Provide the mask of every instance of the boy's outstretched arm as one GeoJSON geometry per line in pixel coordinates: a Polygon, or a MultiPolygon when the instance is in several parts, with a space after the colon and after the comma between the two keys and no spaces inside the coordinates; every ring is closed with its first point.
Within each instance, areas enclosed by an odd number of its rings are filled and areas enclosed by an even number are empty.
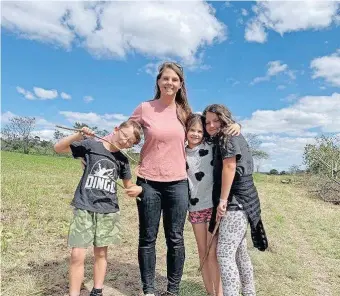
{"type": "Polygon", "coordinates": [[[84,139],[83,134],[85,134],[89,136],[94,136],[94,132],[90,129],[88,127],[84,127],[80,130],[82,131],[71,135],[64,138],[63,138],[54,145],[54,149],[56,153],[66,153],[71,152],[70,146],[73,142],[82,140],[84,139]]]}
{"type": "Polygon", "coordinates": [[[123,184],[126,189],[125,188],[125,193],[130,197],[138,197],[139,195],[142,191],[142,187],[137,185],[133,183],[132,183],[131,179],[123,179],[123,184]]]}

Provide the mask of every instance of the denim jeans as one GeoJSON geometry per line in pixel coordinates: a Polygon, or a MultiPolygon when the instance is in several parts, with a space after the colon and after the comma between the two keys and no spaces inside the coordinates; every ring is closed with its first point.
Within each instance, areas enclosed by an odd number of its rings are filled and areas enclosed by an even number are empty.
{"type": "Polygon", "coordinates": [[[167,275],[168,283],[167,290],[172,293],[178,296],[180,282],[182,277],[185,258],[185,251],[183,235],[183,231],[187,213],[189,196],[188,193],[188,180],[168,182],[160,182],[145,180],[139,177],[136,184],[142,186],[143,190],[141,196],[141,201],[137,201],[139,217],[139,240],[138,255],[139,265],[144,294],[155,292],[154,281],[155,277],[156,255],[155,248],[161,214],[163,210],[163,224],[167,247],[167,275]]]}

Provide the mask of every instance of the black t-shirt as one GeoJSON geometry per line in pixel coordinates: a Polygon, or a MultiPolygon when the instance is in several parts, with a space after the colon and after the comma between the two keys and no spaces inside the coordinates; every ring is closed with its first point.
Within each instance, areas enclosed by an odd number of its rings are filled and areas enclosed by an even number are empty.
{"type": "MultiPolygon", "coordinates": [[[[252,175],[254,166],[253,164],[253,160],[250,148],[247,142],[244,137],[240,134],[239,136],[233,136],[229,138],[227,143],[225,146],[221,145],[221,152],[222,160],[235,156],[236,156],[236,166],[235,179],[239,176],[247,176],[252,175]]],[[[242,206],[236,201],[237,192],[233,191],[233,186],[231,191],[235,194],[230,194],[228,200],[228,209],[233,210],[242,209],[242,206]]]]}
{"type": "Polygon", "coordinates": [[[236,156],[236,175],[245,176],[252,175],[254,166],[253,164],[253,160],[250,148],[247,142],[241,133],[239,136],[231,136],[228,140],[227,145],[221,147],[221,153],[222,159],[230,158],[231,157],[236,156]]]}
{"type": "Polygon", "coordinates": [[[119,211],[119,208],[117,194],[117,185],[113,180],[117,181],[119,179],[131,179],[131,173],[128,159],[120,152],[111,152],[104,147],[102,142],[91,139],[87,139],[79,142],[73,142],[70,146],[74,158],[84,158],[86,163],[84,171],[75,193],[74,198],[71,204],[77,208],[99,213],[113,213],[119,211]]]}

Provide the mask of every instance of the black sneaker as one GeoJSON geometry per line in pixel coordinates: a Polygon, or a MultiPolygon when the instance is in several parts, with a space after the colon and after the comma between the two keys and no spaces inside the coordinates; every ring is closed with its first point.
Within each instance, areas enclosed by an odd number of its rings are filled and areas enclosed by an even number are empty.
{"type": "Polygon", "coordinates": [[[90,296],[103,296],[103,294],[102,289],[99,289],[93,288],[90,294],[90,296]]]}

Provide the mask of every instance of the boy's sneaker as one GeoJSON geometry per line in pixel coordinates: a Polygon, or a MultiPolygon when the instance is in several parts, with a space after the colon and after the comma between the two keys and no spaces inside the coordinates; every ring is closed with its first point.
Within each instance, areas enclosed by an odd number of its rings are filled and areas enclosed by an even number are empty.
{"type": "Polygon", "coordinates": [[[163,291],[165,292],[161,292],[160,295],[161,296],[177,296],[177,295],[167,291],[163,291]]]}
{"type": "Polygon", "coordinates": [[[90,296],[103,296],[103,294],[102,289],[99,289],[93,288],[90,294],[90,296]]]}

